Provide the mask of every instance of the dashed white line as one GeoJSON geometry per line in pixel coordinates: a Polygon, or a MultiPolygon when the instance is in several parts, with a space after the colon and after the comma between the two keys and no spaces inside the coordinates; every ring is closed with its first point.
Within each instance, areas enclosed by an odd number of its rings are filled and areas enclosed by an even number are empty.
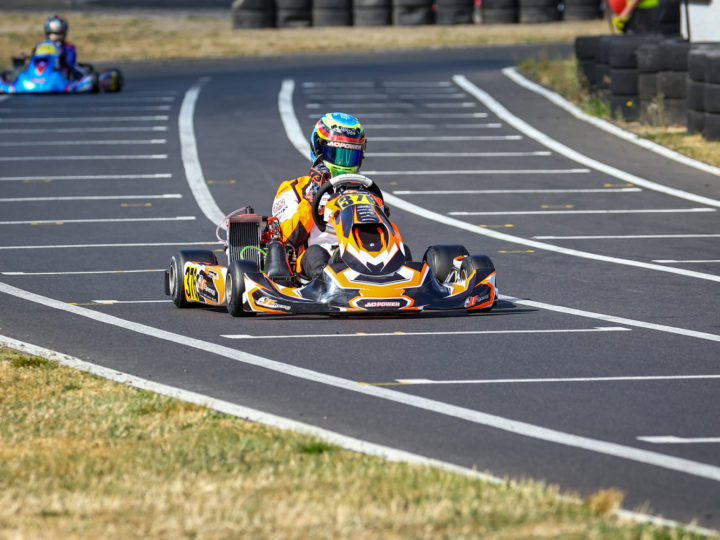
{"type": "Polygon", "coordinates": [[[636,439],[646,442],[657,444],[695,444],[716,443],[720,443],[720,437],[698,437],[692,438],[688,437],[666,436],[640,436],[636,439]]]}
{"type": "Polygon", "coordinates": [[[136,247],[159,247],[178,246],[205,245],[209,246],[223,244],[220,241],[215,240],[206,242],[168,242],[146,243],[108,243],[86,244],[41,245],[0,246],[0,250],[19,250],[58,249],[101,248],[136,247]]]}
{"type": "Polygon", "coordinates": [[[177,216],[175,217],[157,217],[135,218],[102,218],[80,219],[37,220],[15,221],[0,221],[0,225],[23,225],[27,224],[32,225],[73,224],[84,223],[109,223],[132,222],[148,222],[171,221],[186,221],[195,220],[196,216],[177,216]]]}
{"type": "Polygon", "coordinates": [[[100,155],[56,156],[4,156],[0,157],[0,162],[36,161],[74,161],[97,160],[161,160],[169,158],[167,154],[152,154],[148,155],[100,155]]]}
{"type": "Polygon", "coordinates": [[[440,125],[436,124],[365,124],[364,127],[371,130],[380,129],[432,129],[443,127],[455,129],[494,129],[503,127],[501,123],[462,124],[444,124],[440,125]]]}
{"type": "Polygon", "coordinates": [[[0,202],[32,202],[55,201],[68,201],[91,200],[114,200],[137,199],[178,199],[182,198],[182,194],[162,194],[158,195],[124,195],[102,196],[69,196],[47,197],[34,197],[12,198],[0,198],[0,202]]]}
{"type": "Polygon", "coordinates": [[[71,141],[67,140],[61,141],[40,141],[18,142],[0,142],[0,147],[17,147],[64,146],[117,145],[149,145],[166,144],[168,139],[110,140],[99,140],[79,140],[71,141]]]}
{"type": "Polygon", "coordinates": [[[449,335],[479,335],[502,334],[536,334],[559,333],[615,332],[620,331],[630,331],[630,329],[621,327],[596,327],[594,328],[568,329],[538,329],[516,330],[489,330],[467,331],[440,331],[418,332],[405,332],[401,331],[393,332],[366,333],[362,332],[339,334],[333,334],[279,335],[275,334],[271,335],[226,334],[220,336],[229,339],[275,339],[318,338],[357,337],[361,338],[368,337],[403,337],[449,335]]]}
{"type": "Polygon", "coordinates": [[[13,181],[30,182],[37,181],[41,182],[45,181],[68,180],[145,180],[167,179],[172,178],[172,173],[155,173],[153,174],[114,175],[66,175],[60,176],[55,175],[41,176],[20,176],[0,177],[0,181],[13,181]]]}
{"type": "Polygon", "coordinates": [[[86,127],[70,128],[28,128],[6,129],[0,129],[0,133],[5,134],[36,133],[34,134],[47,133],[99,133],[122,132],[148,132],[146,131],[156,132],[160,131],[164,132],[169,129],[165,126],[110,126],[99,128],[86,127]]]}
{"type": "MultiPolygon", "coordinates": [[[[532,238],[540,240],[565,240],[608,239],[656,239],[679,238],[711,238],[720,237],[720,234],[656,234],[654,235],[588,235],[584,236],[580,235],[574,236],[533,236],[532,238]]],[[[677,262],[679,261],[663,260],[655,260],[652,262],[677,262]]]]}
{"type": "Polygon", "coordinates": [[[491,170],[487,169],[459,170],[438,170],[430,171],[426,170],[412,171],[405,170],[399,171],[365,171],[364,174],[371,176],[405,176],[438,175],[442,176],[451,175],[502,175],[525,174],[540,174],[544,175],[551,174],[586,174],[592,172],[588,169],[577,168],[577,169],[498,169],[491,170]]]}
{"type": "Polygon", "coordinates": [[[376,152],[366,153],[367,157],[543,157],[553,155],[548,151],[531,151],[529,152],[376,152]]]}
{"type": "Polygon", "coordinates": [[[10,276],[34,276],[57,275],[81,275],[104,274],[116,274],[139,273],[150,273],[163,272],[166,270],[164,269],[141,269],[119,270],[82,271],[74,271],[36,272],[14,272],[10,271],[0,272],[0,274],[10,276]]]}
{"type": "Polygon", "coordinates": [[[606,377],[542,378],[506,379],[484,379],[450,380],[414,379],[395,379],[399,383],[413,385],[457,385],[468,384],[472,385],[491,384],[543,383],[575,383],[598,382],[631,382],[654,381],[679,380],[705,380],[720,379],[720,375],[716,374],[710,374],[708,375],[678,375],[656,376],[610,376],[606,377]]]}
{"type": "MultiPolygon", "coordinates": [[[[467,194],[531,194],[554,193],[619,193],[638,192],[643,191],[639,188],[591,188],[585,189],[580,188],[576,189],[497,189],[475,190],[398,190],[391,192],[396,195],[444,195],[467,194]]],[[[537,239],[541,237],[533,237],[537,239]]]]}
{"type": "Polygon", "coordinates": [[[150,115],[146,116],[130,116],[122,117],[118,116],[96,117],[71,116],[63,117],[37,117],[15,118],[2,118],[3,123],[58,123],[99,122],[120,122],[143,121],[165,121],[169,119],[169,115],[150,115]]]}
{"type": "Polygon", "coordinates": [[[373,141],[384,142],[414,142],[437,141],[445,142],[446,141],[516,141],[524,138],[520,135],[495,135],[475,136],[471,135],[465,136],[461,135],[459,136],[421,136],[377,137],[373,137],[373,141]]]}
{"type": "Polygon", "coordinates": [[[449,215],[460,216],[495,215],[535,215],[582,214],[637,214],[660,213],[688,213],[711,212],[717,211],[713,208],[681,208],[679,209],[621,209],[599,210],[552,210],[530,211],[508,211],[486,212],[464,211],[457,211],[449,212],[449,215]]]}

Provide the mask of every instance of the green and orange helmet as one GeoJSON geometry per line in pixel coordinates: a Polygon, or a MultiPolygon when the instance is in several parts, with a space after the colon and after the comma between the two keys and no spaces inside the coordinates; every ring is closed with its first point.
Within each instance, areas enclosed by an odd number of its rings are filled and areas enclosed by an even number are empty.
{"type": "Polygon", "coordinates": [[[313,161],[321,156],[332,177],[342,174],[357,172],[363,159],[366,141],[364,128],[354,116],[344,113],[335,112],[323,115],[315,126],[310,136],[311,156],[313,161]]]}

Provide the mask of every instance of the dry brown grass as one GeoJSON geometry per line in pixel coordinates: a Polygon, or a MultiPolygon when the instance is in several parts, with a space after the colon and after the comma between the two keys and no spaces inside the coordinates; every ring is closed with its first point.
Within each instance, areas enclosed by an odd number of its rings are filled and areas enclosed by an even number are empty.
{"type": "Polygon", "coordinates": [[[301,435],[280,431],[167,398],[113,383],[48,362],[0,349],[0,528],[0,538],[290,538],[480,538],[503,539],[532,538],[669,538],[691,538],[678,532],[648,525],[622,524],[607,514],[608,504],[574,504],[560,500],[557,488],[531,482],[509,483],[498,486],[431,468],[394,463],[346,451],[301,435]]]}
{"type": "MultiPolygon", "coordinates": [[[[578,35],[600,34],[607,31],[607,23],[603,21],[525,25],[476,25],[362,28],[358,27],[336,28],[302,28],[231,30],[228,10],[228,19],[192,16],[161,16],[150,17],[73,13],[66,14],[70,24],[69,39],[78,46],[81,62],[162,58],[192,58],[286,54],[325,51],[331,42],[333,51],[358,51],[436,47],[451,47],[494,44],[568,42],[578,35]],[[338,31],[342,31],[342,39],[337,39],[338,31]]],[[[41,29],[47,14],[5,11],[0,13],[0,61],[4,62],[19,51],[29,52],[42,35],[41,29]]]]}

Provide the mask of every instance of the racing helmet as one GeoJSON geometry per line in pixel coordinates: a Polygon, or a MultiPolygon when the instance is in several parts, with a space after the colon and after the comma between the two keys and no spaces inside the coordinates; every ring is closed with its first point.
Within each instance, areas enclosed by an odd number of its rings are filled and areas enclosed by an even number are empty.
{"type": "Polygon", "coordinates": [[[68,24],[66,20],[61,17],[57,15],[53,15],[46,20],[44,27],[45,35],[49,39],[51,34],[56,34],[61,36],[61,40],[64,40],[67,34],[68,30],[68,24]]]}
{"type": "Polygon", "coordinates": [[[321,156],[332,177],[342,174],[357,172],[363,159],[366,141],[364,128],[354,116],[344,113],[335,112],[323,115],[316,124],[310,136],[311,156],[313,161],[321,156]]]}

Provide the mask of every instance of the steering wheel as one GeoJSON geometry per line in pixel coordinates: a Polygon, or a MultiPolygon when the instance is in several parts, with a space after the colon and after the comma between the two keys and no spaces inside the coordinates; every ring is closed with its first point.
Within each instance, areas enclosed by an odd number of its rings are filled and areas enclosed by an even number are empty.
{"type": "Polygon", "coordinates": [[[317,228],[324,233],[327,224],[319,212],[320,201],[324,195],[332,191],[336,192],[345,187],[362,187],[383,200],[382,192],[378,186],[369,178],[363,175],[357,174],[343,174],[332,178],[320,187],[314,196],[312,206],[312,214],[313,220],[317,228]]]}

